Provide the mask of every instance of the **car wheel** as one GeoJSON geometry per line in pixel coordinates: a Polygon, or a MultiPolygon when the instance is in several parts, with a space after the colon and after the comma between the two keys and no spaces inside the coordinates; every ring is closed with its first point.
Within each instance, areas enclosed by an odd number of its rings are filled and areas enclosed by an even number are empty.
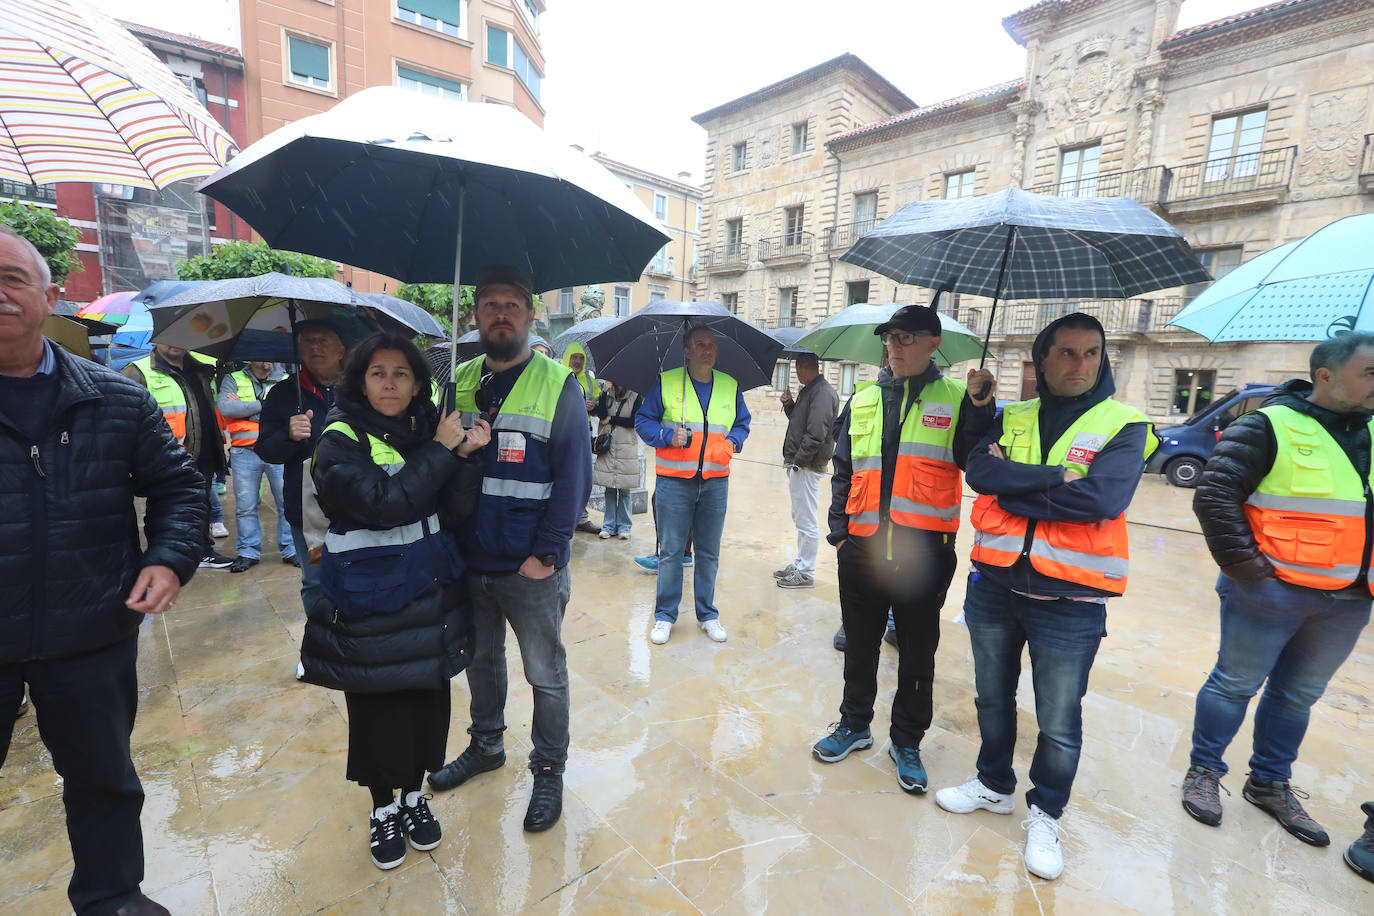
{"type": "Polygon", "coordinates": [[[1179,457],[1170,462],[1165,471],[1168,481],[1172,484],[1179,487],[1192,488],[1196,486],[1204,463],[1193,457],[1179,457]]]}

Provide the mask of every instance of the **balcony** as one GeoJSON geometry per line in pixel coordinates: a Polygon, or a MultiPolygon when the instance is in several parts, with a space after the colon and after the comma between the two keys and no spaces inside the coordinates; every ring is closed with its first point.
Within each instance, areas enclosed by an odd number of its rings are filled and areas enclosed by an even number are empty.
{"type": "Polygon", "coordinates": [[[657,277],[671,278],[675,275],[674,271],[675,267],[674,260],[671,256],[666,258],[656,258],[647,265],[644,271],[646,275],[657,277]]]}
{"type": "Polygon", "coordinates": [[[757,244],[757,253],[760,260],[772,266],[781,266],[809,261],[814,244],[814,235],[808,232],[793,232],[776,237],[760,239],[757,244]]]}
{"type": "Polygon", "coordinates": [[[1374,192],[1374,133],[1364,135],[1364,141],[1359,178],[1361,192],[1374,192]]]}
{"type": "Polygon", "coordinates": [[[27,184],[0,179],[0,198],[10,198],[24,203],[48,206],[55,205],[57,198],[55,185],[39,185],[27,184]]]}
{"type": "MultiPolygon", "coordinates": [[[[990,338],[994,340],[1018,337],[1032,339],[1050,322],[1073,312],[1080,312],[1096,317],[1109,337],[1155,334],[1187,333],[1183,329],[1165,326],[1189,300],[1182,297],[1128,299],[1014,301],[998,305],[990,338]]],[[[981,335],[987,332],[987,316],[991,306],[960,307],[957,320],[981,335]]]]}
{"type": "Polygon", "coordinates": [[[1291,179],[1297,146],[1289,146],[1174,167],[1164,206],[1171,216],[1181,218],[1213,218],[1219,211],[1246,212],[1276,205],[1286,197],[1291,179]]]}
{"type": "Polygon", "coordinates": [[[1094,176],[1032,187],[1027,190],[1033,193],[1064,197],[1090,198],[1105,197],[1128,197],[1146,206],[1159,207],[1168,195],[1173,170],[1161,165],[1138,169],[1103,173],[1094,176]]]}
{"type": "Polygon", "coordinates": [[[782,328],[803,328],[807,326],[804,318],[794,313],[762,318],[759,325],[766,330],[782,328]]]}
{"type": "Polygon", "coordinates": [[[824,248],[828,251],[843,249],[847,249],[876,226],[878,221],[874,219],[867,219],[836,227],[826,229],[824,236],[824,248]]]}
{"type": "Polygon", "coordinates": [[[704,274],[725,275],[742,273],[747,267],[750,261],[748,244],[738,243],[717,248],[703,250],[699,252],[699,267],[704,274]]]}

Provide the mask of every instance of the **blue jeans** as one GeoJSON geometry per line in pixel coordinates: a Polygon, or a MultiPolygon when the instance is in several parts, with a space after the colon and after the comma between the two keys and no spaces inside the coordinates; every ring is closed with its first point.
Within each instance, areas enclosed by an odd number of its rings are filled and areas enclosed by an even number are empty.
{"type": "Polygon", "coordinates": [[[223,523],[224,517],[215,475],[207,475],[209,515],[208,524],[223,523]]]}
{"type": "Polygon", "coordinates": [[[320,581],[320,565],[310,565],[309,552],[304,532],[300,526],[291,525],[290,529],[295,549],[295,555],[301,560],[301,578],[302,582],[300,591],[303,607],[307,615],[321,596],[320,581]]]}
{"type": "Polygon", "coordinates": [[[1025,801],[1058,819],[1068,801],[1079,760],[1082,741],[1081,701],[1086,692],[1090,670],[1105,632],[1106,605],[1066,599],[1039,600],[1022,596],[974,572],[970,574],[964,607],[975,667],[976,707],[981,739],[977,768],[980,781],[993,791],[1010,795],[1017,783],[1012,763],[1017,731],[1016,695],[1023,647],[1029,646],[1037,721],[1039,733],[1029,773],[1031,786],[1025,801]]]}
{"type": "Polygon", "coordinates": [[[261,460],[251,448],[232,447],[229,457],[234,485],[236,517],[236,555],[260,558],[262,546],[262,530],[259,515],[261,480],[265,474],[269,482],[277,512],[277,533],[279,549],[283,558],[289,558],[294,554],[295,548],[290,526],[285,519],[282,494],[283,480],[283,469],[281,465],[269,464],[261,460]]]}
{"type": "Polygon", "coordinates": [[[695,612],[699,623],[718,618],[719,613],[714,603],[715,580],[719,563],[719,551],[727,504],[729,477],[687,479],[659,476],[656,482],[657,523],[660,548],[655,609],[655,619],[676,622],[682,591],[683,568],[682,561],[687,538],[692,536],[695,548],[694,583],[695,612]]]}
{"type": "Polygon", "coordinates": [[[1250,771],[1257,780],[1287,782],[1308,724],[1310,707],[1320,698],[1334,673],[1350,654],[1371,613],[1371,600],[1344,600],[1273,578],[1255,582],[1236,582],[1222,575],[1215,586],[1220,599],[1220,644],[1217,663],[1197,695],[1190,763],[1212,770],[1228,772],[1222,756],[1244,721],[1249,701],[1263,683],[1265,688],[1256,710],[1250,771]]]}
{"type": "Polygon", "coordinates": [[[570,594],[571,574],[565,565],[543,580],[530,579],[518,573],[496,575],[470,571],[465,575],[473,610],[473,658],[467,670],[469,688],[472,743],[486,755],[503,752],[504,710],[508,689],[505,647],[507,620],[518,641],[525,679],[533,691],[530,769],[548,764],[560,775],[564,770],[568,754],[570,711],[569,677],[560,629],[570,594]]]}
{"type": "Polygon", "coordinates": [[[632,525],[632,514],[631,490],[605,488],[605,506],[602,529],[611,534],[630,533],[632,525]]]}

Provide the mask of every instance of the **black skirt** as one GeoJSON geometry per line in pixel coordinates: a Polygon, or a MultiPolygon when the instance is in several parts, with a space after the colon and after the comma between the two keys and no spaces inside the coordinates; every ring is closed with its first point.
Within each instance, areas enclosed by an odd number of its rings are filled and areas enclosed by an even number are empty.
{"type": "Polygon", "coordinates": [[[446,685],[437,689],[414,689],[382,693],[356,693],[345,691],[350,729],[346,778],[367,787],[400,789],[417,787],[425,772],[433,772],[444,765],[451,710],[449,689],[446,685]]]}

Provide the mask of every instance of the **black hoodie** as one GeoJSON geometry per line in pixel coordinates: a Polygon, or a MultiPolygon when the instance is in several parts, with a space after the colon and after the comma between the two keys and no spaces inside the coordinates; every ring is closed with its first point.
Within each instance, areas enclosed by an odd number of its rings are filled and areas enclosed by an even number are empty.
{"type": "MultiPolygon", "coordinates": [[[[1228,577],[1241,581],[1252,581],[1274,576],[1273,567],[1260,552],[1243,505],[1272,467],[1278,448],[1268,416],[1253,411],[1228,424],[1203,471],[1194,494],[1193,507],[1215,562],[1228,577]]],[[[1285,383],[1266,400],[1263,406],[1286,406],[1316,419],[1341,447],[1362,479],[1367,479],[1372,456],[1367,413],[1338,413],[1319,406],[1307,399],[1314,387],[1310,381],[1296,378],[1285,383]]],[[[1371,525],[1369,497],[1366,492],[1366,545],[1362,571],[1357,581],[1336,595],[1368,600],[1367,578],[1371,525]]]]}
{"type": "MultiPolygon", "coordinates": [[[[1092,522],[1118,517],[1129,506],[1142,473],[1147,436],[1153,435],[1149,422],[1128,423],[1096,453],[1087,476],[1065,483],[1063,465],[1025,464],[992,457],[987,448],[1001,439],[1003,422],[1000,413],[991,429],[968,458],[966,481],[976,492],[997,496],[1000,506],[1008,512],[1034,520],[1092,522]]],[[[1083,413],[1115,393],[1111,368],[1104,349],[1096,382],[1086,393],[1069,399],[1051,394],[1040,369],[1056,330],[1070,315],[1048,324],[1037,337],[1031,350],[1040,398],[1039,424],[1042,456],[1083,413]]],[[[1027,594],[1075,598],[1093,598],[1110,594],[1085,585],[1047,577],[1035,571],[1024,554],[1011,568],[976,563],[981,574],[1002,586],[1027,594]]]]}

